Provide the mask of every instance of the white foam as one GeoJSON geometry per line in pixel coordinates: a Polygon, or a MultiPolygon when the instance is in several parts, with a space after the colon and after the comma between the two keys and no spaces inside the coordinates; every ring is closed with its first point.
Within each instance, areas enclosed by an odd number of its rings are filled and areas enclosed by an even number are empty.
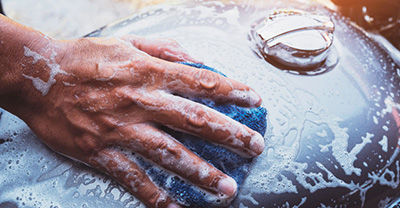
{"type": "Polygon", "coordinates": [[[387,197],[381,200],[380,201],[378,205],[379,208],[383,208],[388,207],[389,203],[392,201],[391,197],[387,197]]]}
{"type": "Polygon", "coordinates": [[[42,143],[29,129],[24,122],[6,112],[4,112],[0,120],[0,138],[15,138],[13,142],[8,142],[1,144],[6,150],[0,152],[0,156],[4,162],[0,162],[0,178],[1,184],[0,199],[16,203],[18,207],[62,207],[66,206],[81,207],[91,207],[100,204],[112,204],[118,207],[127,206],[146,207],[120,186],[107,177],[92,169],[71,161],[60,155],[56,154],[42,143]],[[67,202],[59,199],[68,199],[67,202]],[[7,163],[11,160],[11,164],[7,163]]]}
{"type": "Polygon", "coordinates": [[[387,132],[389,131],[389,130],[388,126],[384,125],[383,124],[382,129],[387,132]]]}
{"type": "Polygon", "coordinates": [[[328,136],[327,132],[325,129],[320,132],[316,132],[316,135],[320,137],[324,138],[328,136]]]}
{"type": "Polygon", "coordinates": [[[77,85],[75,84],[74,84],[63,81],[63,84],[66,86],[71,86],[72,87],[77,85]]]}
{"type": "Polygon", "coordinates": [[[371,143],[371,138],[375,135],[367,132],[365,137],[362,137],[362,143],[355,145],[351,151],[347,153],[347,143],[341,144],[338,143],[340,142],[334,142],[339,139],[335,139],[332,143],[333,154],[341,165],[347,175],[352,175],[350,174],[354,173],[359,176],[361,175],[361,169],[354,166],[354,162],[357,158],[357,154],[361,152],[361,151],[365,146],[366,144],[371,143]],[[342,149],[339,148],[344,148],[342,149]]]}
{"type": "Polygon", "coordinates": [[[396,171],[393,171],[387,168],[385,168],[383,173],[377,173],[373,172],[368,174],[369,178],[373,180],[373,184],[379,182],[380,185],[383,185],[388,186],[394,189],[396,189],[399,187],[400,181],[400,170],[399,161],[397,161],[395,162],[396,166],[396,171]],[[388,176],[390,177],[385,177],[388,176]],[[386,179],[389,178],[391,179],[386,179]]]}
{"type": "MultiPolygon", "coordinates": [[[[196,44],[191,43],[185,45],[186,36],[179,39],[178,31],[175,31],[174,36],[186,48],[192,53],[199,54],[202,60],[208,60],[212,66],[220,70],[228,76],[251,86],[256,92],[260,93],[269,112],[275,112],[274,116],[268,119],[267,142],[267,151],[257,158],[252,171],[243,185],[244,189],[252,193],[266,194],[271,193],[279,194],[290,193],[297,193],[298,188],[305,188],[313,192],[329,187],[341,187],[351,190],[360,189],[356,183],[343,181],[341,176],[333,174],[338,169],[345,171],[346,175],[361,174],[361,169],[354,166],[358,154],[367,144],[371,143],[372,134],[367,134],[362,138],[362,142],[348,151],[350,137],[346,128],[341,127],[340,118],[330,111],[313,95],[301,90],[293,81],[276,71],[268,70],[260,63],[250,57],[251,61],[244,61],[251,52],[244,48],[237,48],[230,43],[236,38],[230,33],[228,41],[220,31],[207,30],[208,34],[212,31],[215,38],[196,44]],[[326,128],[316,133],[316,136],[329,139],[334,138],[329,144],[320,144],[321,152],[333,155],[333,160],[339,164],[336,168],[326,167],[320,163],[316,165],[321,169],[317,173],[306,171],[307,163],[297,162],[296,158],[300,150],[301,135],[306,125],[305,121],[317,126],[325,126],[326,128]],[[297,176],[296,180],[290,179],[283,175],[281,171],[290,172],[297,176]],[[283,144],[287,136],[291,136],[289,144],[283,144]],[[313,185],[304,179],[307,177],[317,185],[313,185]],[[325,179],[321,174],[328,174],[329,180],[325,179]],[[237,59],[238,54],[242,55],[243,59],[237,59]],[[215,57],[224,57],[222,61],[215,57]],[[286,134],[289,132],[296,132],[291,135],[286,134]],[[246,69],[245,73],[239,69],[246,69]],[[233,46],[226,49],[229,44],[233,46]]],[[[240,205],[246,208],[248,199],[240,193],[238,201],[245,200],[245,204],[240,205]]],[[[333,96],[341,96],[338,91],[333,96]]],[[[256,206],[258,202],[249,202],[256,206]]],[[[240,40],[236,46],[241,44],[240,40]]]]}
{"type": "MultiPolygon", "coordinates": [[[[132,161],[139,165],[138,160],[140,157],[143,161],[144,160],[153,165],[154,170],[161,170],[168,174],[168,176],[166,180],[165,181],[165,186],[167,189],[172,187],[173,185],[173,180],[171,180],[175,177],[178,177],[177,174],[171,172],[155,164],[151,161],[141,156],[135,155],[134,157],[131,153],[131,151],[125,148],[117,148],[113,147],[109,149],[119,152],[123,154],[132,161]]],[[[184,181],[188,184],[192,184],[192,188],[193,188],[198,191],[209,201],[213,202],[217,204],[222,204],[227,205],[233,199],[223,195],[217,194],[217,195],[207,191],[194,185],[186,179],[179,176],[180,180],[184,181]]],[[[179,155],[182,157],[178,162],[181,164],[176,165],[175,163],[174,166],[179,168],[179,165],[185,166],[186,165],[193,165],[199,167],[198,165],[191,163],[192,159],[188,159],[189,155],[182,151],[183,154],[179,155]]],[[[206,171],[203,173],[208,176],[206,172],[209,170],[206,168],[207,170],[202,169],[202,171],[206,171]]],[[[187,174],[190,175],[196,173],[196,171],[192,171],[194,172],[187,174]]],[[[162,202],[163,197],[157,200],[162,202]]],[[[205,163],[202,164],[206,165],[205,163]]]]}
{"type": "Polygon", "coordinates": [[[131,172],[129,171],[131,166],[129,162],[121,160],[119,154],[114,154],[110,156],[108,155],[102,154],[98,154],[100,155],[90,158],[93,160],[99,163],[102,167],[106,168],[108,172],[112,175],[116,175],[117,172],[122,171],[129,173],[125,175],[125,177],[130,179],[130,183],[131,183],[129,187],[131,188],[133,192],[138,192],[139,190],[135,188],[139,185],[139,186],[143,186],[143,182],[139,179],[141,178],[137,176],[135,172],[131,172]],[[114,167],[110,167],[107,165],[111,162],[115,162],[115,160],[118,164],[119,165],[114,167]]]}
{"type": "MultiPolygon", "coordinates": [[[[371,143],[372,134],[367,134],[362,138],[362,142],[349,150],[350,142],[361,138],[350,138],[348,129],[342,127],[341,121],[338,117],[348,119],[344,115],[338,116],[334,113],[340,112],[344,114],[346,110],[331,112],[327,106],[332,104],[323,103],[323,99],[319,100],[317,95],[310,94],[301,90],[304,86],[299,87],[298,79],[292,79],[288,76],[282,76],[279,70],[274,71],[266,69],[264,61],[258,62],[249,48],[243,34],[247,35],[248,28],[245,28],[246,32],[242,34],[240,30],[234,33],[206,27],[196,26],[198,28],[189,28],[194,33],[189,33],[176,27],[170,31],[157,33],[155,36],[173,37],[193,54],[220,70],[232,78],[244,82],[260,93],[268,110],[275,114],[268,120],[267,143],[269,149],[258,158],[250,175],[243,186],[248,193],[239,196],[239,200],[248,198],[252,198],[249,203],[258,204],[260,203],[252,197],[252,193],[275,193],[279,194],[294,193],[304,188],[314,192],[327,187],[342,187],[354,192],[359,191],[363,205],[365,200],[365,194],[373,185],[367,180],[365,184],[357,184],[343,180],[349,175],[362,172],[360,167],[353,167],[357,159],[357,155],[366,145],[371,143]],[[333,135],[334,140],[320,146],[322,153],[333,152],[332,167],[317,162],[316,172],[307,169],[311,164],[295,161],[299,153],[302,139],[312,139],[312,137],[302,137],[308,124],[315,126],[321,126],[329,130],[329,136],[333,135]],[[296,129],[291,140],[292,144],[286,144],[282,142],[287,136],[287,132],[296,129]],[[283,176],[282,171],[294,173],[298,177],[293,179],[283,176]],[[308,178],[318,184],[312,185],[303,178],[308,178]],[[338,170],[345,171],[345,176],[337,174],[338,170]],[[208,32],[208,36],[202,36],[208,32]]],[[[380,114],[376,114],[377,118],[372,118],[374,122],[378,122],[380,117],[392,112],[394,108],[400,109],[392,97],[385,99],[386,107],[380,114]]],[[[382,175],[377,173],[372,176],[376,183],[389,183],[381,179],[382,175]]],[[[388,164],[396,163],[399,152],[397,147],[388,164]]],[[[137,24],[133,25],[120,32],[129,33],[137,24]]],[[[220,18],[217,12],[212,11],[214,21],[220,18]]],[[[344,47],[343,56],[353,57],[344,47]]],[[[329,96],[341,96],[338,91],[329,96]]],[[[329,73],[342,73],[339,69],[329,73]]],[[[352,111],[346,115],[358,115],[352,111]]],[[[323,136],[322,132],[317,132],[317,136],[323,136]]],[[[203,7],[206,12],[213,10],[203,7]]],[[[162,15],[160,15],[158,20],[162,21],[162,15]]],[[[332,89],[336,87],[323,85],[332,89]]],[[[358,62],[354,62],[353,66],[357,66],[358,62]]],[[[246,207],[242,203],[239,207],[246,207]]],[[[144,19],[151,22],[153,19],[144,19]]],[[[365,162],[361,161],[365,165],[369,165],[365,162]]],[[[320,207],[326,207],[322,203],[320,207]]],[[[314,79],[309,77],[303,79],[314,79]]],[[[142,29],[147,27],[142,25],[142,29]]],[[[396,71],[400,74],[400,70],[396,71]]],[[[378,92],[375,96],[379,96],[378,92]]]]}
{"type": "MultiPolygon", "coordinates": [[[[169,100],[169,103],[173,103],[173,105],[151,106],[145,105],[139,101],[135,101],[145,109],[153,111],[165,110],[166,111],[176,111],[182,114],[187,118],[197,117],[194,112],[188,112],[188,102],[192,103],[192,106],[199,108],[210,118],[210,112],[219,116],[227,120],[232,121],[221,125],[220,123],[205,121],[210,128],[211,128],[213,132],[220,131],[228,132],[231,134],[222,141],[218,142],[225,145],[225,146],[230,145],[226,148],[231,148],[231,150],[239,154],[246,156],[240,149],[244,148],[244,142],[238,139],[237,138],[236,134],[240,132],[243,137],[251,137],[250,143],[253,144],[256,142],[259,142],[259,135],[256,134],[252,135],[243,125],[238,122],[233,120],[227,116],[215,110],[199,104],[193,102],[181,97],[172,95],[162,90],[155,91],[158,97],[155,97],[155,95],[151,94],[144,88],[141,88],[136,91],[144,97],[148,97],[153,99],[157,99],[159,97],[169,100]]],[[[189,126],[189,129],[195,132],[201,131],[201,128],[189,126]]],[[[173,126],[166,124],[164,124],[173,129],[180,131],[184,131],[173,126]]],[[[254,155],[258,155],[250,150],[251,151],[249,152],[254,155]]]]}
{"type": "Polygon", "coordinates": [[[388,150],[388,139],[386,135],[384,135],[381,141],[377,142],[382,146],[382,150],[385,152],[389,151],[388,150]]]}
{"type": "Polygon", "coordinates": [[[57,74],[67,74],[65,71],[61,70],[60,65],[56,63],[55,58],[57,54],[54,49],[49,49],[51,52],[50,59],[46,58],[38,53],[31,50],[28,47],[24,46],[24,53],[26,57],[30,57],[33,58],[32,64],[34,64],[41,60],[45,61],[47,66],[49,69],[49,78],[47,82],[37,77],[35,77],[23,74],[24,77],[31,80],[35,88],[41,92],[44,97],[48,92],[53,84],[57,82],[55,78],[57,74]]]}
{"type": "MultiPolygon", "coordinates": [[[[186,151],[180,150],[176,152],[171,153],[168,149],[177,147],[177,142],[174,138],[167,134],[156,131],[147,130],[143,133],[146,135],[162,138],[163,137],[167,137],[166,141],[166,147],[162,149],[161,148],[150,150],[148,154],[161,159],[160,161],[162,165],[176,167],[176,169],[185,170],[183,173],[185,177],[188,177],[197,174],[199,179],[202,180],[210,176],[211,167],[208,163],[202,160],[198,161],[192,158],[186,151]]],[[[131,146],[135,148],[144,149],[143,145],[134,141],[131,146]]],[[[144,131],[136,127],[132,127],[137,131],[144,131]]]]}

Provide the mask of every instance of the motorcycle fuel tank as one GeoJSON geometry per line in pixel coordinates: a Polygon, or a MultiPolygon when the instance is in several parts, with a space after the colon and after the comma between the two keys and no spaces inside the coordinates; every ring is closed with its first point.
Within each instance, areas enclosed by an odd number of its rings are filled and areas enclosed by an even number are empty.
{"type": "MultiPolygon", "coordinates": [[[[398,198],[400,187],[400,145],[400,68],[379,44],[373,40],[362,30],[335,12],[313,2],[289,0],[281,1],[267,0],[253,3],[226,3],[210,1],[196,1],[182,5],[153,7],[89,34],[90,37],[104,37],[130,34],[174,39],[193,56],[230,77],[249,85],[263,97],[263,105],[268,111],[268,128],[265,135],[266,148],[263,154],[256,158],[252,168],[237,197],[230,206],[235,207],[387,207],[398,198]]],[[[120,187],[101,174],[83,166],[78,165],[51,152],[40,143],[21,121],[4,112],[0,123],[3,142],[0,146],[8,151],[1,151],[0,176],[5,191],[0,194],[0,205],[5,203],[32,206],[36,204],[65,207],[100,207],[133,207],[144,206],[120,187]],[[22,148],[24,142],[29,146],[23,154],[15,149],[22,148]]]]}

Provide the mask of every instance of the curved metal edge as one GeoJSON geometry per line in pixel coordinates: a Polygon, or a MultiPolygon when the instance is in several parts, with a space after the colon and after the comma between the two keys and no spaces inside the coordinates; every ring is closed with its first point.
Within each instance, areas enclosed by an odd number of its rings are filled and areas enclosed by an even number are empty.
{"type": "Polygon", "coordinates": [[[2,4],[1,0],[0,1],[0,14],[5,15],[2,5],[2,4]]]}

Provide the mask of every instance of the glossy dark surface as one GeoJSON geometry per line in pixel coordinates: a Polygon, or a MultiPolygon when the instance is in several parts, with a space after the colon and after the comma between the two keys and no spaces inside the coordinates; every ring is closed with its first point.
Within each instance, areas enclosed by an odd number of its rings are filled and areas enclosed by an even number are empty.
{"type": "Polygon", "coordinates": [[[367,37],[367,35],[340,16],[322,7],[294,2],[278,3],[270,1],[259,7],[210,4],[202,7],[196,6],[183,10],[172,8],[157,11],[148,15],[137,16],[106,28],[92,35],[99,36],[121,35],[127,33],[160,37],[167,37],[175,39],[196,56],[201,58],[208,64],[215,67],[221,67],[223,72],[249,85],[262,94],[264,105],[270,112],[269,120],[271,125],[266,137],[268,145],[265,154],[259,157],[234,206],[263,207],[291,207],[297,205],[304,207],[334,206],[339,205],[353,207],[376,207],[386,205],[399,192],[399,150],[398,146],[400,119],[399,90],[399,68],[379,45],[367,37]],[[253,23],[279,8],[299,9],[329,16],[335,21],[336,28],[333,46],[338,54],[340,62],[331,70],[315,76],[295,75],[293,68],[288,71],[278,69],[255,54],[252,50],[257,50],[247,36],[250,32],[253,23]]]}
{"type": "Polygon", "coordinates": [[[1,0],[0,3],[0,14],[3,14],[4,16],[4,11],[3,10],[1,0]]]}
{"type": "MultiPolygon", "coordinates": [[[[198,2],[184,5],[150,8],[127,19],[94,32],[89,36],[106,36],[130,34],[174,38],[195,57],[203,60],[205,64],[218,69],[229,77],[242,81],[260,93],[264,101],[263,105],[269,112],[265,152],[257,159],[238,196],[230,207],[384,207],[397,197],[400,187],[399,141],[400,135],[400,70],[387,53],[361,30],[339,15],[323,7],[302,1],[264,1],[256,5],[226,5],[220,2],[198,2]],[[287,8],[319,13],[331,17],[336,27],[333,46],[339,58],[336,67],[323,73],[300,75],[294,71],[278,69],[256,53],[258,49],[249,36],[254,25],[273,11],[282,8],[287,8]]],[[[8,151],[0,151],[0,157],[7,159],[0,162],[0,177],[5,191],[0,194],[0,204],[7,201],[31,206],[35,203],[48,207],[55,205],[62,207],[138,207],[143,205],[106,177],[90,169],[65,160],[45,148],[20,121],[4,113],[0,121],[0,135],[7,141],[0,146],[8,151]],[[23,166],[15,161],[20,159],[26,161],[23,166]],[[27,149],[22,153],[14,149],[27,149]]]]}

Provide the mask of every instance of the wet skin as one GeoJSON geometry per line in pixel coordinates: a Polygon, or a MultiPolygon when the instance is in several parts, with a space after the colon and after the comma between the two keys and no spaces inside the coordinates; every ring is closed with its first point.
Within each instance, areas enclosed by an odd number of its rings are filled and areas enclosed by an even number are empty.
{"type": "Polygon", "coordinates": [[[184,98],[194,97],[235,104],[246,107],[253,107],[261,105],[261,98],[246,85],[203,69],[197,69],[172,62],[183,61],[198,62],[191,57],[174,41],[163,39],[148,39],[143,37],[129,36],[110,38],[85,38],[74,40],[55,40],[31,29],[18,24],[0,15],[0,106],[24,120],[36,135],[48,146],[55,151],[100,170],[111,176],[147,205],[151,207],[179,207],[166,192],[154,184],[144,171],[115,146],[127,148],[160,166],[181,176],[199,187],[211,192],[223,199],[232,199],[236,193],[237,186],[234,180],[195,155],[169,135],[157,127],[164,126],[192,134],[225,146],[240,154],[251,157],[261,154],[264,149],[264,139],[260,134],[237,122],[209,108],[184,98]]]}

